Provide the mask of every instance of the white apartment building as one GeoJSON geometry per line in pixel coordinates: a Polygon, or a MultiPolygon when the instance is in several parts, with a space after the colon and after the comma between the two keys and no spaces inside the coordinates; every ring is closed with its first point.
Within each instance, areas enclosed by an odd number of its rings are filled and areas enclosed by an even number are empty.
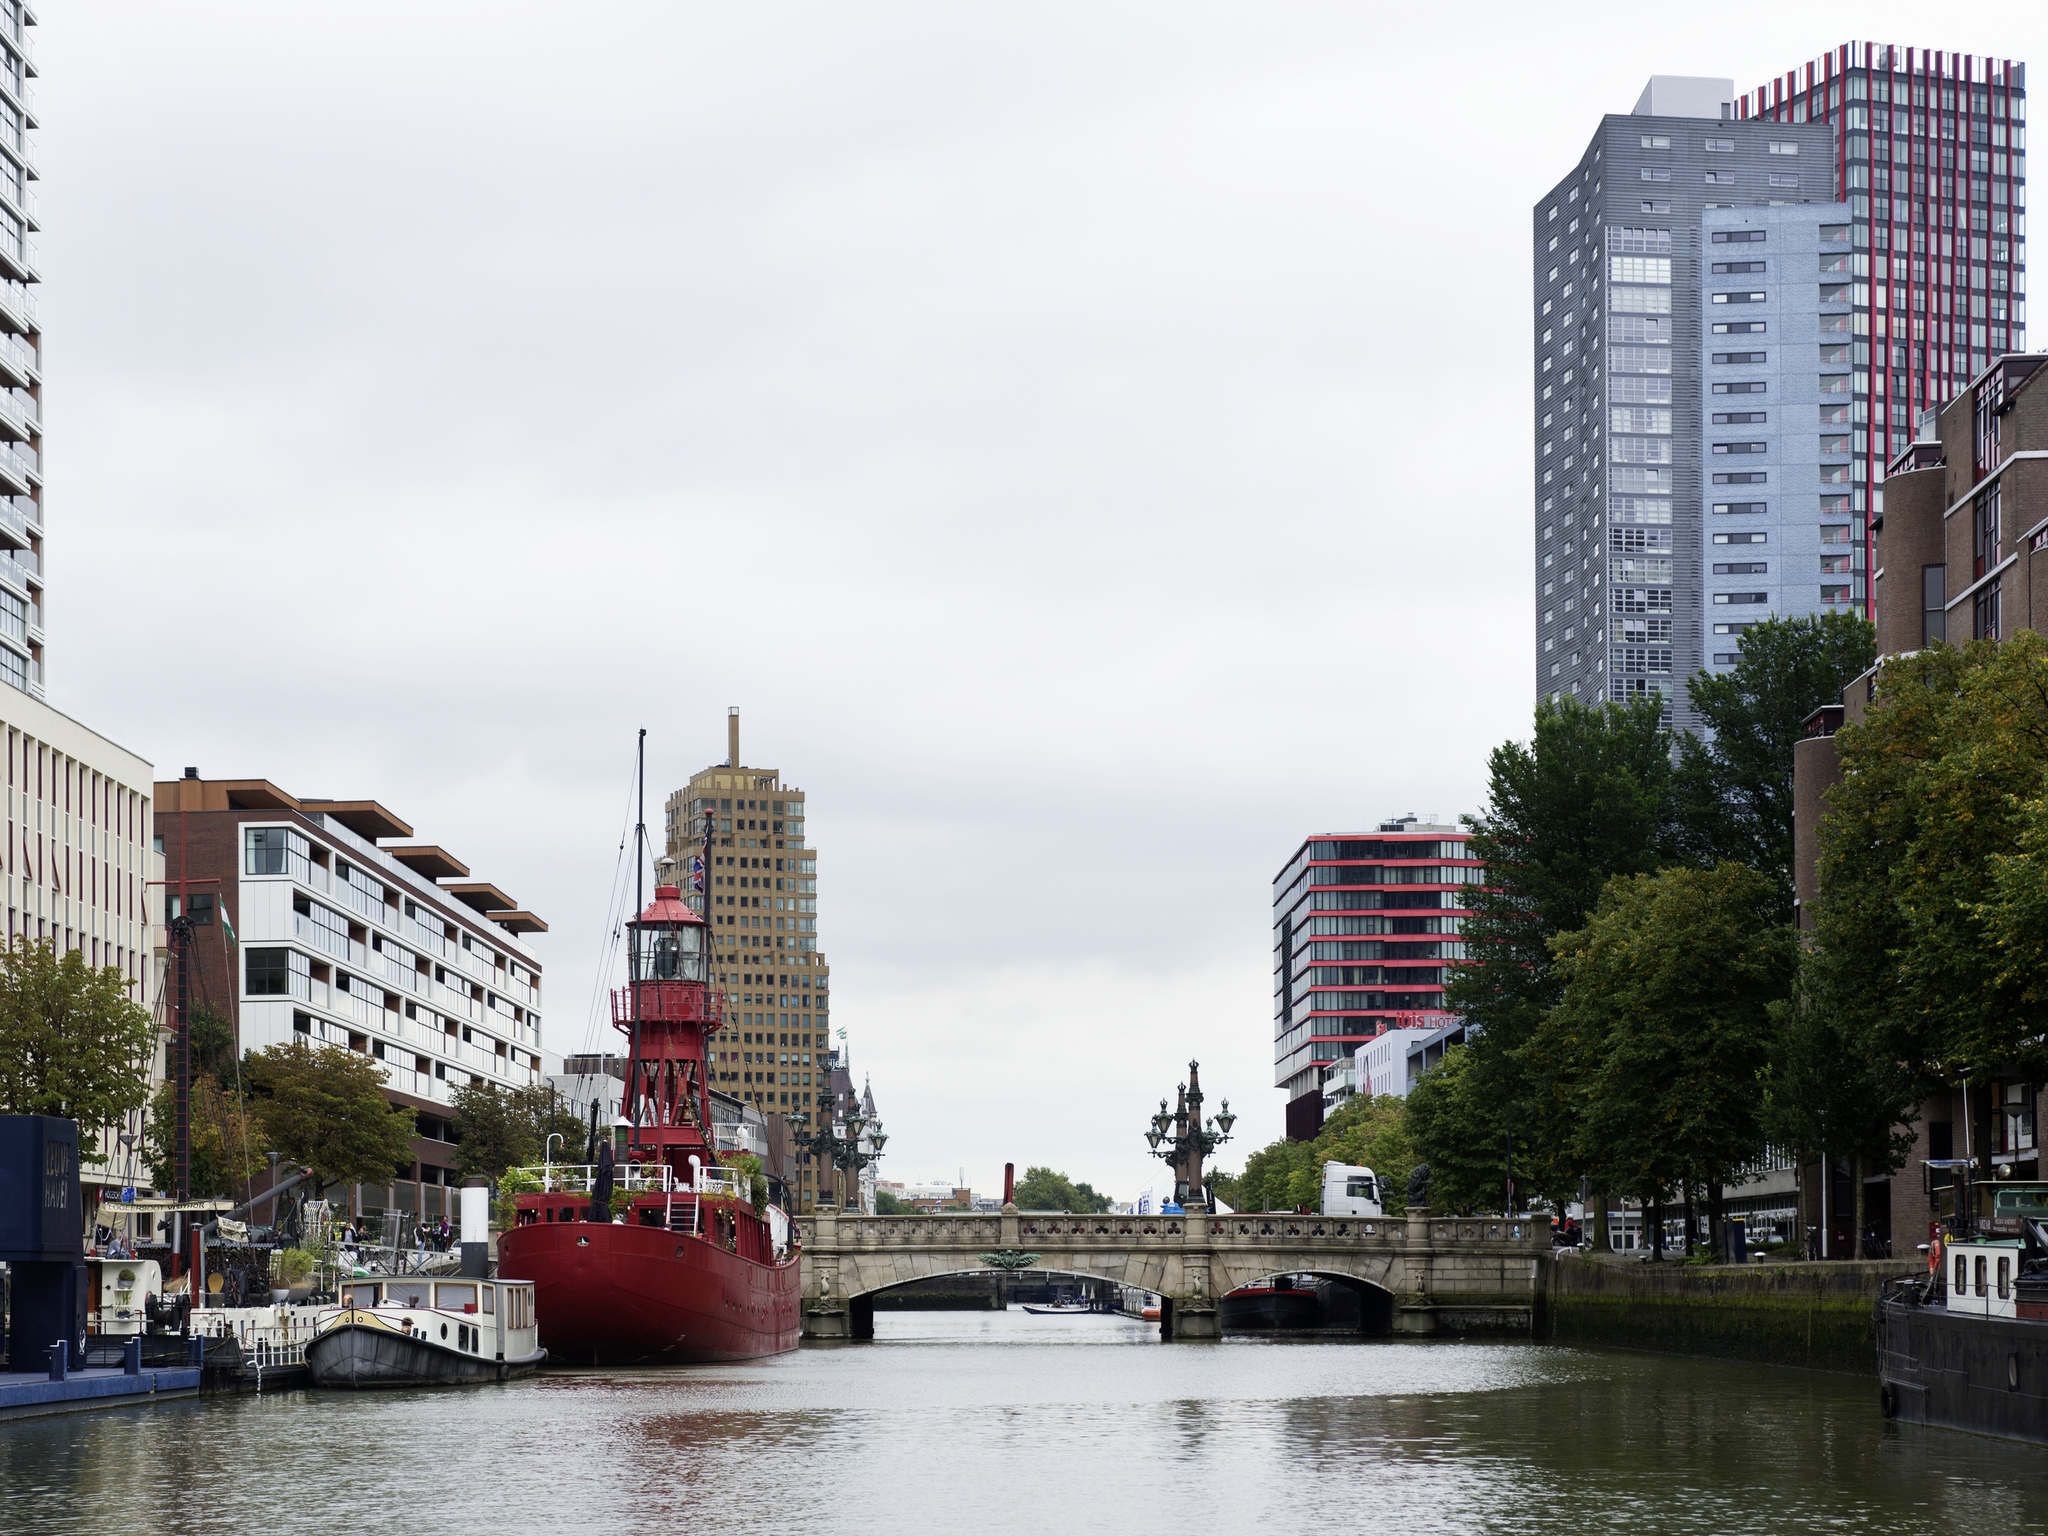
{"type": "MultiPolygon", "coordinates": [[[[393,1098],[419,1113],[417,1192],[400,1183],[388,1194],[398,1210],[441,1215],[455,1162],[447,1131],[454,1092],[474,1080],[513,1090],[541,1082],[541,962],[525,939],[547,925],[437,845],[412,842],[413,829],[375,801],[300,799],[263,780],[205,780],[188,768],[185,778],[156,785],[156,829],[166,868],[167,916],[191,919],[192,999],[232,1013],[242,1050],[258,1050],[294,1039],[358,1051],[378,1060],[393,1098]]],[[[376,1208],[377,1193],[365,1191],[366,1208],[376,1208]]]]}

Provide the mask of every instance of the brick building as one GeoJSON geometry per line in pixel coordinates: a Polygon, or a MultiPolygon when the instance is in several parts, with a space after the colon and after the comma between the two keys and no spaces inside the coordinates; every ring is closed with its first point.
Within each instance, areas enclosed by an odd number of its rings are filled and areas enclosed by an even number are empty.
{"type": "MultiPolygon", "coordinates": [[[[2024,628],[2048,633],[2048,369],[2048,354],[1999,356],[1944,408],[1923,415],[1920,433],[1890,463],[1876,529],[1876,618],[1879,667],[1850,683],[1841,702],[1815,712],[1795,753],[1795,869],[1801,928],[1813,927],[1823,795],[1842,777],[1833,731],[1881,703],[1877,684],[1884,657],[1908,654],[1935,640],[2003,639],[2024,628]]],[[[1873,1224],[1901,1256],[1925,1239],[1931,1214],[1921,1169],[1924,1160],[1971,1154],[1961,1087],[1921,1104],[1909,1159],[1897,1177],[1866,1177],[1873,1224]]],[[[1992,1159],[2020,1179],[2038,1178],[2042,1086],[2021,1081],[1972,1085],[1972,1111],[1983,1116],[1982,1092],[1994,1097],[1992,1159]]],[[[1828,1181],[1829,1249],[1837,1257],[1849,1252],[1852,1189],[1846,1169],[1837,1167],[1828,1181]]]]}

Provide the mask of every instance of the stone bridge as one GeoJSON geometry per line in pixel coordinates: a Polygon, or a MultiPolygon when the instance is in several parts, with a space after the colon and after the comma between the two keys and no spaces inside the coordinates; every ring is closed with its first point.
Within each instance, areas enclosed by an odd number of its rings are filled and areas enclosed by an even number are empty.
{"type": "Polygon", "coordinates": [[[1551,1239],[1547,1218],[1440,1218],[1421,1208],[1390,1218],[1274,1214],[1088,1216],[1019,1213],[1012,1206],[999,1215],[866,1216],[819,1212],[805,1221],[802,1273],[803,1332],[806,1339],[872,1338],[873,1295],[895,1286],[935,1276],[1000,1268],[1085,1275],[1160,1294],[1162,1334],[1167,1339],[1214,1338],[1220,1334],[1217,1297],[1274,1274],[1312,1273],[1350,1282],[1383,1295],[1390,1331],[1409,1334],[1487,1330],[1527,1332],[1533,1328],[1551,1239]]]}

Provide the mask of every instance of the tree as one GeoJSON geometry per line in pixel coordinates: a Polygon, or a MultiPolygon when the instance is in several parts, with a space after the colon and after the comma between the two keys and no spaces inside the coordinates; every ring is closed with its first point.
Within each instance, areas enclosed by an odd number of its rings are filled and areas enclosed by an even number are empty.
{"type": "Polygon", "coordinates": [[[254,1114],[268,1150],[312,1172],[320,1184],[385,1183],[413,1160],[414,1111],[390,1105],[385,1095],[383,1073],[374,1058],[333,1045],[314,1050],[301,1039],[248,1055],[243,1072],[251,1091],[254,1114]]]}
{"type": "Polygon", "coordinates": [[[1925,1093],[1960,1079],[2048,1078],[2048,931],[2039,890],[2048,858],[2048,639],[2024,630],[2002,644],[1937,645],[1884,664],[1877,707],[1836,734],[1843,775],[1829,795],[1830,814],[1821,823],[1815,965],[1832,1008],[1855,1017],[1864,1049],[1901,1063],[1914,1090],[1925,1093]]]}
{"type": "Polygon", "coordinates": [[[1334,1112],[1311,1143],[1281,1139],[1250,1155],[1241,1176],[1215,1175],[1210,1180],[1212,1191],[1235,1210],[1276,1211],[1320,1207],[1323,1164],[1331,1162],[1372,1168],[1395,1205],[1416,1159],[1407,1134],[1404,1102],[1392,1095],[1353,1098],[1334,1112]]]}
{"type": "Polygon", "coordinates": [[[1307,1166],[1312,1153],[1311,1144],[1282,1138],[1249,1155],[1243,1172],[1235,1182],[1235,1198],[1224,1196],[1234,1209],[1249,1211],[1294,1210],[1293,1181],[1296,1173],[1307,1166]]]}
{"type": "MultiPolygon", "coordinates": [[[[260,1160],[245,1103],[241,1095],[223,1087],[213,1076],[194,1073],[188,1101],[190,1193],[197,1198],[246,1194],[260,1160]]],[[[177,1187],[176,1084],[166,1080],[152,1098],[144,1134],[144,1160],[157,1190],[170,1191],[177,1187]]]]}
{"type": "Polygon", "coordinates": [[[1077,1183],[1047,1167],[1030,1166],[1014,1188],[1014,1200],[1020,1209],[1082,1213],[1098,1213],[1109,1210],[1110,1198],[1097,1192],[1085,1182],[1077,1183]]]}
{"type": "Polygon", "coordinates": [[[878,1189],[876,1193],[876,1214],[885,1216],[918,1214],[917,1208],[891,1191],[878,1189]]]}
{"type": "Polygon", "coordinates": [[[0,1113],[71,1117],[87,1134],[109,1126],[143,1105],[148,1097],[149,1065],[159,1038],[150,1014],[128,996],[129,982],[116,967],[91,968],[76,950],[57,954],[50,944],[21,938],[0,952],[0,1113]]]}
{"type": "Polygon", "coordinates": [[[1694,861],[1706,865],[1728,860],[1754,867],[1775,881],[1787,922],[1793,910],[1793,751],[1814,708],[1839,701],[1844,687],[1876,662],[1874,626],[1852,613],[1831,613],[1813,617],[1765,620],[1751,625],[1739,638],[1736,665],[1725,674],[1697,673],[1687,687],[1706,729],[1701,735],[1682,736],[1675,792],[1680,844],[1694,861]]]}
{"type": "Polygon", "coordinates": [[[228,1016],[207,1005],[201,1004],[189,1008],[187,1014],[190,1066],[194,1081],[203,1075],[209,1077],[224,1088],[236,1087],[238,1062],[234,1023],[228,1016]]]}
{"type": "Polygon", "coordinates": [[[1498,1112],[1498,1100],[1481,1089],[1478,1056],[1472,1043],[1451,1047],[1437,1066],[1422,1076],[1410,1090],[1406,1100],[1406,1130],[1416,1157],[1429,1166],[1428,1206],[1434,1210],[1462,1214],[1500,1210],[1506,1198],[1506,1124],[1498,1112]]]}
{"type": "MultiPolygon", "coordinates": [[[[1518,1187],[1558,1200],[1577,1195],[1580,1172],[1570,1157],[1571,1129],[1538,1088],[1550,1067],[1525,1052],[1561,992],[1549,941],[1584,924],[1610,877],[1654,871],[1676,855],[1670,736],[1661,726],[1659,702],[1649,697],[1629,704],[1584,705],[1572,700],[1538,703],[1531,743],[1506,743],[1491,753],[1488,806],[1470,824],[1469,854],[1485,861],[1487,885],[1465,894],[1467,963],[1449,970],[1444,998],[1473,1031],[1455,1086],[1444,1085],[1431,1112],[1443,1134],[1484,1134],[1493,1157],[1492,1199],[1505,1198],[1506,1138],[1513,1129],[1518,1187]]],[[[1449,1144],[1417,1145],[1432,1168],[1433,1189],[1455,1189],[1462,1199],[1480,1201],[1478,1190],[1441,1159],[1449,1144]]],[[[1480,1155],[1476,1143],[1460,1158],[1480,1155]]]]}
{"type": "Polygon", "coordinates": [[[452,1105],[458,1167],[464,1178],[482,1177],[495,1182],[508,1168],[540,1162],[542,1145],[531,1106],[516,1093],[475,1078],[453,1094],[452,1105]]]}
{"type": "Polygon", "coordinates": [[[1688,1181],[1709,1191],[1710,1216],[1718,1229],[1722,1185],[1762,1152],[1764,1080],[1774,1037],[1772,1010],[1786,998],[1797,965],[1798,939],[1778,907],[1776,885],[1766,874],[1725,862],[1707,870],[1681,867],[1611,881],[1587,925],[1552,941],[1564,990],[1538,1041],[1544,1056],[1568,1065],[1576,1160],[1605,1189],[1621,1189],[1653,1202],[1664,1190],[1688,1181]]]}

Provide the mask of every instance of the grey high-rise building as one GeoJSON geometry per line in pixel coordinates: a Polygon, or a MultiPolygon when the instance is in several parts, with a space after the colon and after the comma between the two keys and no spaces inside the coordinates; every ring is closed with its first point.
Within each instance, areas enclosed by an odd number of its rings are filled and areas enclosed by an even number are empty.
{"type": "Polygon", "coordinates": [[[1738,99],[1729,80],[1658,76],[1630,114],[1605,117],[1577,167],[1534,209],[1537,694],[1595,701],[1659,693],[1670,724],[1696,727],[1684,680],[1733,656],[1742,629],[1762,618],[1840,609],[1867,613],[1872,576],[1866,552],[1886,462],[1910,441],[1914,417],[2022,340],[2024,316],[2024,67],[2010,61],[1913,48],[1848,43],[1738,99]]]}
{"type": "Polygon", "coordinates": [[[1651,81],[1632,113],[1605,116],[1576,167],[1534,207],[1535,298],[1537,685],[1539,696],[1571,696],[1589,702],[1660,693],[1670,722],[1689,729],[1695,721],[1682,686],[1707,655],[1703,596],[1702,217],[1711,208],[1832,200],[1834,133],[1827,125],[1741,122],[1732,118],[1733,81],[1659,77],[1651,81]]]}
{"type": "Polygon", "coordinates": [[[21,0],[0,0],[0,680],[43,698],[43,517],[40,330],[36,300],[36,201],[30,184],[38,177],[29,134],[36,126],[30,29],[36,16],[21,0]]]}

